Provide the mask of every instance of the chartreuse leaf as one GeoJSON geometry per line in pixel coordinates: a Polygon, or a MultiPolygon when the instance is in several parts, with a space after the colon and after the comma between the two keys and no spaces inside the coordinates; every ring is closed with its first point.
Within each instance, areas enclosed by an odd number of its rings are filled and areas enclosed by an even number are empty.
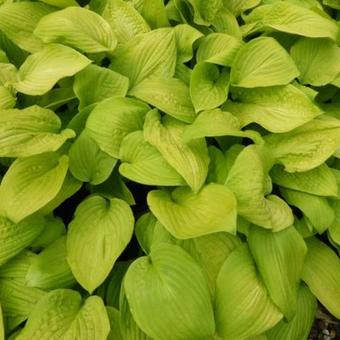
{"type": "Polygon", "coordinates": [[[107,338],[107,340],[124,340],[121,333],[120,324],[119,322],[120,318],[120,312],[116,309],[112,307],[106,307],[106,309],[108,316],[110,324],[110,332],[107,338]]]}
{"type": "Polygon", "coordinates": [[[41,209],[41,213],[46,214],[50,213],[55,209],[62,203],[67,199],[73,195],[81,188],[82,184],[83,183],[73,177],[69,171],[66,175],[61,187],[56,196],[50,201],[41,209]]]}
{"type": "Polygon", "coordinates": [[[124,285],[122,285],[120,297],[120,304],[119,308],[120,314],[120,328],[123,338],[123,339],[140,340],[151,340],[151,338],[146,335],[139,327],[136,323],[131,313],[129,304],[125,294],[124,285]]]}
{"type": "Polygon", "coordinates": [[[288,322],[282,319],[282,320],[266,333],[268,340],[288,340],[286,339],[294,340],[307,339],[310,333],[314,320],[316,312],[317,306],[317,302],[314,296],[310,291],[305,285],[301,284],[298,289],[297,295],[296,308],[296,313],[292,320],[288,322]]]}
{"type": "Polygon", "coordinates": [[[0,297],[3,311],[6,322],[11,324],[15,327],[24,321],[31,313],[33,308],[36,304],[46,293],[39,289],[25,286],[25,285],[16,279],[7,278],[9,279],[0,279],[0,297]]]}
{"type": "Polygon", "coordinates": [[[33,34],[35,27],[42,18],[53,11],[53,7],[47,5],[39,2],[22,1],[20,2],[9,2],[0,6],[0,30],[11,40],[22,49],[31,52],[36,52],[40,50],[42,46],[41,40],[33,34]]]}
{"type": "Polygon", "coordinates": [[[132,89],[133,90],[128,93],[142,100],[179,120],[190,123],[195,119],[195,111],[191,101],[189,89],[187,85],[181,80],[174,78],[163,79],[153,78],[144,80],[132,89]]]}
{"type": "Polygon", "coordinates": [[[79,6],[79,4],[74,0],[40,0],[43,2],[52,6],[60,8],[63,8],[71,6],[79,6]]]}
{"type": "Polygon", "coordinates": [[[292,320],[296,312],[297,306],[297,288],[301,277],[303,264],[307,248],[302,237],[296,229],[292,226],[281,231],[277,232],[271,232],[255,226],[251,226],[248,235],[248,243],[252,254],[261,277],[268,291],[270,297],[275,304],[285,316],[287,320],[292,320]]]}
{"type": "Polygon", "coordinates": [[[223,0],[213,0],[206,2],[208,1],[200,0],[188,0],[188,2],[192,5],[194,12],[194,21],[196,24],[208,26],[215,18],[218,13],[223,7],[223,0]]]}
{"type": "Polygon", "coordinates": [[[110,175],[117,162],[117,160],[104,152],[99,148],[97,144],[89,135],[86,128],[72,145],[69,151],[69,158],[70,170],[73,176],[83,182],[88,182],[94,185],[97,185],[104,182],[110,175]]]}
{"type": "Polygon", "coordinates": [[[320,233],[324,232],[327,228],[331,226],[333,222],[335,217],[334,212],[330,205],[329,206],[328,200],[324,197],[317,196],[306,193],[288,189],[281,188],[280,190],[282,195],[289,204],[299,208],[308,219],[312,226],[320,233]]]}
{"type": "Polygon", "coordinates": [[[340,200],[333,200],[329,202],[334,211],[335,217],[335,218],[331,226],[329,227],[328,232],[331,239],[334,243],[340,246],[340,200]]]}
{"type": "Polygon", "coordinates": [[[64,224],[61,218],[59,217],[50,216],[46,216],[45,219],[45,226],[41,234],[31,243],[31,247],[34,248],[45,248],[65,234],[66,234],[66,229],[64,224]]]}
{"type": "Polygon", "coordinates": [[[340,10],[340,1],[338,0],[323,0],[323,4],[335,9],[340,10]]]}
{"type": "Polygon", "coordinates": [[[192,26],[185,24],[179,24],[174,27],[177,49],[177,63],[183,63],[187,62],[192,59],[193,55],[193,45],[199,38],[203,37],[203,34],[192,26]]]}
{"type": "Polygon", "coordinates": [[[105,100],[98,104],[93,110],[87,120],[86,127],[88,135],[96,142],[101,150],[113,157],[118,158],[121,143],[123,139],[128,133],[139,130],[143,128],[144,119],[146,114],[149,110],[148,106],[140,101],[134,99],[128,98],[113,97],[105,100]]]}
{"type": "Polygon", "coordinates": [[[88,53],[95,53],[107,51],[112,52],[115,48],[117,44],[117,41],[108,22],[99,15],[94,12],[82,7],[68,7],[66,8],[55,12],[45,16],[40,20],[34,32],[44,43],[60,43],[71,46],[88,53]]]}
{"type": "Polygon", "coordinates": [[[78,292],[67,289],[57,289],[47,294],[38,302],[30,315],[28,320],[24,328],[17,338],[19,340],[33,339],[37,337],[42,340],[59,338],[70,339],[106,339],[110,330],[110,325],[106,310],[102,300],[97,296],[91,296],[83,302],[81,296],[78,292]]]}
{"type": "Polygon", "coordinates": [[[319,166],[323,163],[338,149],[340,142],[340,120],[332,117],[323,115],[287,133],[275,134],[269,134],[265,139],[267,150],[272,156],[276,158],[277,163],[283,164],[287,172],[301,172],[310,170],[319,166]]]}
{"type": "Polygon", "coordinates": [[[0,304],[0,339],[3,340],[5,339],[5,333],[4,322],[2,308],[0,304]]]}
{"type": "Polygon", "coordinates": [[[66,46],[58,44],[50,44],[45,46],[42,50],[29,56],[20,68],[18,73],[19,81],[15,85],[16,91],[29,95],[42,95],[51,90],[58,80],[75,74],[90,64],[90,60],[78,52],[66,46]]]}
{"type": "Polygon", "coordinates": [[[273,183],[286,188],[304,192],[315,195],[320,196],[337,196],[338,190],[338,186],[336,178],[332,171],[325,163],[320,166],[308,171],[302,172],[290,173],[285,171],[282,166],[274,166],[270,173],[273,183]]]}
{"type": "Polygon", "coordinates": [[[78,282],[87,290],[92,293],[105,279],[108,275],[118,257],[130,241],[133,231],[134,219],[130,208],[128,204],[122,200],[115,198],[108,200],[95,194],[82,202],[77,208],[74,218],[70,224],[67,240],[67,259],[74,275],[78,282]],[[88,247],[83,247],[85,243],[88,247]]]}
{"type": "Polygon", "coordinates": [[[18,159],[10,166],[3,179],[0,186],[0,210],[3,214],[16,223],[42,208],[56,196],[61,188],[67,172],[68,164],[68,157],[64,155],[60,157],[54,153],[45,153],[39,155],[18,159]]]}
{"type": "Polygon", "coordinates": [[[200,265],[208,283],[212,296],[214,296],[217,276],[224,262],[234,249],[241,245],[240,239],[236,236],[224,232],[220,232],[190,239],[177,241],[177,244],[187,251],[198,263],[200,265]]]}
{"type": "Polygon", "coordinates": [[[240,215],[249,221],[262,227],[272,229],[276,231],[289,227],[293,224],[293,215],[291,210],[285,202],[277,196],[272,194],[265,196],[272,190],[267,190],[268,186],[268,173],[264,158],[257,146],[253,145],[243,149],[236,159],[228,175],[226,185],[234,192],[237,199],[237,210],[240,215]]]}
{"type": "Polygon", "coordinates": [[[236,86],[250,88],[282,85],[286,85],[299,75],[299,72],[294,62],[287,52],[274,38],[268,37],[260,37],[252,40],[240,48],[232,64],[231,77],[231,85],[236,86]]]}
{"type": "Polygon", "coordinates": [[[261,125],[266,129],[272,132],[280,133],[289,131],[308,122],[322,113],[321,109],[302,91],[298,87],[291,85],[273,87],[249,89],[238,89],[233,91],[234,101],[227,101],[223,108],[232,113],[239,119],[242,127],[254,122],[261,125]]]}
{"type": "Polygon", "coordinates": [[[229,255],[222,266],[217,278],[216,284],[215,313],[217,332],[223,339],[245,339],[254,336],[259,335],[272,327],[282,318],[282,314],[273,303],[269,297],[266,289],[262,282],[257,275],[255,264],[246,245],[241,245],[229,255]]]}
{"type": "Polygon", "coordinates": [[[247,16],[243,18],[247,24],[253,24],[258,25],[261,30],[271,29],[312,38],[329,38],[336,41],[339,29],[335,21],[324,15],[320,14],[316,11],[296,5],[286,1],[278,1],[273,4],[260,6],[255,9],[247,16]]]}
{"type": "Polygon", "coordinates": [[[232,65],[238,51],[243,45],[242,41],[228,34],[222,33],[212,33],[203,38],[197,51],[197,63],[206,62],[215,64],[223,66],[230,66],[232,65]]]}
{"type": "Polygon", "coordinates": [[[10,259],[19,253],[33,242],[39,235],[43,231],[45,224],[45,220],[39,215],[33,215],[24,219],[18,223],[14,223],[10,220],[4,217],[0,216],[0,265],[2,265],[10,259]]]}
{"type": "Polygon", "coordinates": [[[186,184],[184,180],[174,168],[169,165],[157,149],[146,141],[145,141],[142,131],[136,131],[127,135],[123,140],[121,145],[119,158],[122,162],[119,168],[120,174],[129,179],[135,182],[147,185],[176,186],[179,185],[184,185],[186,184]]]}
{"type": "Polygon", "coordinates": [[[142,16],[143,16],[150,26],[153,29],[170,26],[167,15],[165,7],[164,2],[163,0],[143,0],[142,3],[142,7],[140,11],[142,16]]]}
{"type": "Polygon", "coordinates": [[[135,234],[137,238],[139,244],[145,254],[149,254],[151,250],[152,246],[157,245],[160,243],[170,243],[175,244],[176,240],[164,227],[155,217],[152,213],[148,212],[143,215],[137,220],[135,228],[135,234]]]}
{"type": "Polygon", "coordinates": [[[186,143],[181,139],[186,125],[168,116],[161,119],[160,114],[155,110],[151,110],[146,117],[144,127],[144,136],[147,141],[158,149],[164,158],[185,180],[195,193],[197,192],[205,182],[208,170],[209,158],[206,143],[204,139],[197,139],[186,143]]]}
{"type": "Polygon", "coordinates": [[[340,280],[340,260],[333,250],[317,239],[313,237],[306,240],[308,248],[308,252],[305,260],[302,278],[309,287],[312,292],[317,298],[336,318],[340,318],[340,288],[339,284],[340,280]]]}
{"type": "Polygon", "coordinates": [[[190,86],[190,93],[192,101],[196,111],[197,112],[204,110],[208,110],[216,108],[223,104],[227,99],[229,88],[229,73],[225,69],[220,72],[217,66],[212,64],[203,62],[203,63],[196,64],[191,75],[190,86]]]}
{"type": "Polygon", "coordinates": [[[106,4],[105,8],[102,14],[103,18],[109,23],[119,43],[125,43],[138,34],[145,33],[150,31],[150,27],[145,20],[135,8],[125,1],[121,0],[108,0],[106,4]]]}
{"type": "Polygon", "coordinates": [[[293,46],[291,49],[291,55],[295,62],[300,72],[299,80],[303,83],[318,86],[323,86],[333,81],[340,72],[340,47],[338,47],[336,43],[328,39],[318,39],[300,38],[293,46]]]}
{"type": "Polygon", "coordinates": [[[120,73],[129,78],[130,82],[130,88],[132,88],[143,80],[150,77],[167,78],[171,77],[174,75],[176,64],[176,42],[174,30],[171,28],[160,28],[147,33],[141,34],[129,40],[127,43],[116,49],[110,68],[120,73]]]}
{"type": "Polygon", "coordinates": [[[76,283],[66,259],[66,236],[63,236],[55,241],[41,252],[33,259],[26,275],[26,285],[30,287],[34,287],[46,290],[51,290],[59,288],[65,288],[70,287],[76,283]]]}
{"type": "Polygon", "coordinates": [[[196,195],[188,187],[178,188],[172,191],[158,190],[150,191],[147,198],[148,204],[152,212],[168,231],[177,238],[184,239],[209,234],[220,231],[235,233],[236,229],[236,200],[234,194],[226,186],[212,183],[205,185],[196,195]]]}
{"type": "Polygon", "coordinates": [[[11,108],[15,106],[16,100],[15,91],[13,90],[13,86],[17,80],[17,71],[14,65],[8,63],[4,60],[3,62],[0,62],[0,109],[6,109],[11,108]]]}
{"type": "Polygon", "coordinates": [[[175,339],[182,339],[193,340],[210,337],[214,334],[215,327],[212,303],[210,298],[208,285],[200,268],[193,258],[178,246],[165,244],[161,244],[152,248],[150,255],[138,259],[132,263],[127,272],[124,282],[124,286],[132,315],[143,331],[151,337],[162,340],[175,339]]]}
{"type": "Polygon", "coordinates": [[[127,93],[129,85],[129,79],[114,71],[95,65],[90,65],[76,75],[73,87],[75,93],[79,100],[79,108],[81,109],[87,106],[101,101],[107,98],[115,96],[120,97],[124,97],[127,93]]]}
{"type": "Polygon", "coordinates": [[[55,151],[69,138],[73,138],[76,134],[70,129],[63,130],[59,133],[61,126],[61,122],[58,116],[50,110],[35,105],[21,110],[17,109],[0,110],[0,157],[25,157],[51,151],[55,151]]]}
{"type": "Polygon", "coordinates": [[[257,6],[261,1],[259,0],[223,0],[223,2],[224,6],[230,10],[235,16],[239,16],[241,14],[245,11],[257,6]]]}
{"type": "Polygon", "coordinates": [[[187,141],[198,138],[220,136],[232,136],[247,137],[255,140],[259,140],[262,138],[254,131],[241,131],[241,127],[240,123],[237,118],[232,115],[231,113],[222,111],[219,109],[204,111],[200,113],[192,124],[187,126],[184,131],[183,138],[186,142],[187,141]]]}

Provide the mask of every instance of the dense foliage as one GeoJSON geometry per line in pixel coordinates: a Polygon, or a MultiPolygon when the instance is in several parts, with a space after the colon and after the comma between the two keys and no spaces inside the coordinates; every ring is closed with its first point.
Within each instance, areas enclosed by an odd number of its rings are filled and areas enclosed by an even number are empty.
{"type": "Polygon", "coordinates": [[[95,0],[80,5],[73,0],[14,1],[0,0],[0,245],[0,338],[23,340],[148,340],[247,340],[307,340],[316,313],[318,300],[335,318],[340,318],[340,87],[340,0],[319,0],[95,0]]]}

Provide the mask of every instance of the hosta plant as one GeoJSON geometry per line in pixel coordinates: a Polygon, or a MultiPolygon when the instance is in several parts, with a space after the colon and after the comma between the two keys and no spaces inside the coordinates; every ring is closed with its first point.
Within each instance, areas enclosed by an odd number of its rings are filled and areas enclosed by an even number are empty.
{"type": "Polygon", "coordinates": [[[36,340],[304,340],[308,338],[318,307],[322,306],[335,318],[340,318],[340,27],[340,0],[93,0],[89,1],[59,0],[26,1],[0,0],[0,339],[36,340]]]}

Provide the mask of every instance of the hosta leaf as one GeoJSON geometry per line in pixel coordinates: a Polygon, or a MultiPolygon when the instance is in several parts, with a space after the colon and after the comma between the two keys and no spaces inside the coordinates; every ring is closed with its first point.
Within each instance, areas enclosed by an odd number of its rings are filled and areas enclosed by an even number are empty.
{"type": "Polygon", "coordinates": [[[226,186],[217,184],[211,183],[204,186],[196,195],[187,187],[177,188],[171,192],[163,190],[157,190],[149,192],[147,200],[152,212],[171,234],[180,239],[185,239],[195,237],[220,231],[224,231],[232,233],[236,232],[236,200],[234,195],[226,186]]]}
{"type": "Polygon", "coordinates": [[[226,8],[227,8],[236,16],[240,15],[243,12],[257,6],[261,1],[259,0],[223,0],[223,3],[226,8]]]}
{"type": "Polygon", "coordinates": [[[130,82],[130,89],[145,79],[151,77],[168,78],[174,75],[176,63],[176,41],[173,29],[167,28],[161,28],[150,32],[138,35],[122,46],[116,49],[111,65],[111,68],[129,78],[130,82]]]}
{"type": "Polygon", "coordinates": [[[143,0],[142,3],[142,7],[140,11],[142,15],[148,23],[152,29],[156,29],[157,28],[170,26],[168,20],[164,2],[163,0],[143,0]]]}
{"type": "Polygon", "coordinates": [[[13,95],[12,93],[7,87],[0,85],[0,109],[9,109],[14,107],[16,103],[16,99],[13,95]]]}
{"type": "Polygon", "coordinates": [[[71,6],[79,6],[79,5],[76,0],[40,0],[43,2],[52,6],[60,8],[63,8],[71,6]]]}
{"type": "Polygon", "coordinates": [[[119,322],[120,318],[120,312],[116,309],[112,307],[106,307],[106,310],[109,318],[110,326],[110,332],[107,338],[107,340],[124,340],[121,333],[120,324],[119,322]]]}
{"type": "Polygon", "coordinates": [[[292,320],[288,322],[284,320],[282,320],[266,333],[268,340],[285,340],[289,339],[294,340],[307,339],[313,324],[316,312],[317,306],[317,302],[314,296],[310,291],[305,285],[301,284],[298,290],[296,306],[297,305],[296,313],[292,320]]]}
{"type": "Polygon", "coordinates": [[[276,195],[267,195],[267,172],[264,159],[257,147],[253,145],[245,148],[236,159],[229,173],[226,184],[235,194],[238,206],[237,207],[238,213],[249,221],[265,228],[270,228],[276,231],[286,228],[293,224],[293,215],[291,210],[287,204],[276,195]]]}
{"type": "Polygon", "coordinates": [[[97,185],[105,181],[110,175],[117,162],[117,160],[99,149],[97,144],[88,134],[86,128],[73,144],[69,151],[69,158],[70,170],[74,177],[84,182],[89,182],[94,185],[97,185]]]}
{"type": "Polygon", "coordinates": [[[207,137],[220,136],[232,136],[247,137],[256,140],[260,138],[254,131],[241,131],[240,123],[237,118],[228,112],[221,111],[220,109],[213,109],[215,110],[204,111],[200,113],[192,124],[187,126],[184,131],[183,138],[186,142],[192,139],[207,137]]]}
{"type": "Polygon", "coordinates": [[[336,41],[339,30],[335,21],[333,21],[326,16],[318,13],[317,11],[299,6],[286,1],[277,1],[276,3],[268,5],[260,6],[255,9],[246,17],[244,19],[247,24],[254,23],[259,25],[261,29],[268,29],[268,28],[284,32],[313,38],[329,38],[336,41]]]}
{"type": "Polygon", "coordinates": [[[126,98],[112,97],[98,104],[91,113],[86,124],[87,134],[97,143],[101,150],[113,157],[118,158],[121,143],[123,139],[128,133],[142,129],[146,113],[149,111],[149,107],[145,104],[135,99],[126,98]]]}
{"type": "Polygon", "coordinates": [[[152,110],[147,114],[144,126],[144,136],[147,141],[158,149],[164,158],[185,180],[192,189],[196,192],[201,188],[205,181],[207,174],[209,161],[206,143],[204,139],[197,139],[184,144],[182,139],[182,135],[186,125],[170,117],[165,117],[161,122],[161,118],[157,110],[152,110]]]}
{"type": "Polygon", "coordinates": [[[19,253],[28,246],[36,239],[43,230],[45,225],[45,221],[42,217],[38,215],[34,215],[27,218],[16,224],[4,217],[0,217],[0,265],[2,265],[10,259],[19,253]]]}
{"type": "Polygon", "coordinates": [[[225,70],[219,71],[218,67],[215,65],[207,63],[200,63],[195,66],[192,73],[190,83],[190,93],[192,101],[196,111],[197,112],[204,110],[208,110],[216,108],[223,104],[227,99],[229,88],[229,73],[225,70]]]}
{"type": "Polygon", "coordinates": [[[67,139],[75,136],[75,133],[69,129],[64,130],[59,133],[61,126],[61,122],[58,116],[51,111],[35,105],[21,110],[20,109],[0,110],[0,157],[25,157],[51,151],[56,151],[67,139]]]}
{"type": "Polygon", "coordinates": [[[69,171],[66,175],[61,187],[56,196],[40,210],[42,213],[47,214],[51,212],[61,204],[67,199],[73,195],[81,188],[82,184],[83,183],[73,177],[69,171]]]}
{"type": "Polygon", "coordinates": [[[20,80],[15,86],[16,90],[28,95],[42,95],[51,90],[58,80],[75,74],[90,64],[91,61],[78,52],[68,47],[58,44],[50,44],[45,46],[42,50],[29,56],[20,68],[18,73],[20,80]]]}
{"type": "Polygon", "coordinates": [[[333,210],[325,197],[321,197],[289,189],[285,189],[281,188],[281,193],[287,202],[291,205],[298,207],[308,219],[312,226],[320,233],[324,232],[327,228],[331,226],[335,218],[333,210]]]}
{"type": "Polygon", "coordinates": [[[45,226],[41,234],[31,243],[31,247],[34,248],[45,248],[65,234],[66,234],[66,229],[64,224],[61,218],[60,217],[46,216],[45,219],[45,226]]]}
{"type": "Polygon", "coordinates": [[[242,47],[243,43],[238,39],[228,34],[222,33],[211,33],[202,40],[198,49],[197,54],[197,62],[206,62],[215,64],[223,66],[231,66],[239,49],[242,47]]]}
{"type": "Polygon", "coordinates": [[[199,38],[203,37],[203,34],[192,26],[185,24],[180,24],[175,26],[174,30],[175,30],[176,43],[177,47],[177,63],[183,63],[187,62],[192,59],[193,55],[193,45],[199,38]]]}
{"type": "Polygon", "coordinates": [[[2,308],[0,304],[0,339],[3,340],[5,339],[5,333],[4,322],[2,308]]]}
{"type": "Polygon", "coordinates": [[[145,20],[135,8],[129,3],[125,1],[121,0],[108,0],[105,8],[102,15],[105,20],[109,23],[119,43],[125,43],[138,34],[143,33],[150,31],[150,28],[145,20]]]}
{"type": "Polygon", "coordinates": [[[261,37],[252,40],[242,47],[241,47],[236,56],[232,65],[231,76],[231,84],[234,86],[244,87],[248,88],[269,86],[286,85],[299,75],[299,72],[293,60],[286,51],[274,38],[268,37],[261,37]]]}
{"type": "Polygon", "coordinates": [[[129,304],[128,303],[124,289],[124,286],[122,286],[120,298],[120,308],[119,306],[120,314],[120,328],[123,338],[123,339],[140,340],[151,340],[151,338],[146,335],[138,326],[135,321],[131,313],[129,304]]]}
{"type": "Polygon", "coordinates": [[[165,160],[158,150],[153,146],[144,140],[143,133],[142,131],[137,131],[129,134],[124,138],[121,145],[119,158],[122,163],[119,168],[120,174],[129,179],[141,184],[150,185],[172,186],[181,185],[185,185],[185,181],[165,160]]]}
{"type": "Polygon", "coordinates": [[[337,196],[338,190],[338,185],[335,177],[332,171],[325,163],[320,166],[308,171],[304,172],[290,173],[285,171],[282,166],[276,166],[271,170],[270,175],[272,179],[273,183],[286,188],[304,192],[315,195],[322,196],[337,196]]]}
{"type": "Polygon", "coordinates": [[[318,39],[300,38],[293,46],[291,50],[291,55],[295,62],[300,72],[299,80],[303,83],[318,86],[323,86],[333,81],[340,72],[340,47],[338,47],[336,43],[328,39],[318,39]]]}
{"type": "Polygon", "coordinates": [[[61,188],[67,172],[68,164],[68,160],[67,156],[59,156],[53,153],[46,153],[44,154],[18,159],[14,162],[6,173],[0,185],[0,209],[7,217],[15,222],[18,222],[42,208],[56,196],[61,188]]]}
{"type": "Polygon", "coordinates": [[[338,200],[333,200],[335,201],[330,201],[330,204],[334,211],[335,217],[335,218],[331,226],[329,227],[328,232],[331,238],[334,243],[340,246],[340,201],[338,200]]]}
{"type": "Polygon", "coordinates": [[[340,10],[340,1],[338,0],[322,0],[323,4],[335,9],[340,10]]]}
{"type": "Polygon", "coordinates": [[[232,252],[227,258],[218,274],[216,286],[215,312],[217,333],[225,339],[245,339],[249,337],[258,335],[272,327],[282,318],[282,315],[271,301],[265,287],[260,279],[258,278],[256,268],[249,251],[246,245],[242,245],[232,252]]]}
{"type": "Polygon", "coordinates": [[[208,26],[215,18],[218,13],[223,7],[223,0],[213,0],[206,2],[208,1],[202,0],[188,0],[188,2],[192,5],[194,12],[194,21],[196,24],[208,26]]]}
{"type": "Polygon", "coordinates": [[[149,257],[142,257],[135,261],[129,268],[124,281],[124,285],[131,312],[137,323],[149,336],[160,340],[177,339],[194,340],[214,335],[215,326],[212,305],[209,294],[209,289],[202,272],[198,265],[185,251],[174,245],[162,244],[152,249],[149,257]]]}
{"type": "Polygon", "coordinates": [[[74,218],[70,224],[67,240],[67,259],[74,275],[78,282],[87,290],[92,293],[105,279],[108,275],[118,257],[130,241],[133,231],[134,219],[130,208],[127,203],[119,199],[114,198],[110,200],[94,195],[85,200],[78,206],[74,218]],[[90,251],[84,246],[85,243],[92,250],[90,251]]]}
{"type": "Polygon", "coordinates": [[[264,88],[248,89],[240,89],[233,92],[235,102],[229,101],[222,107],[226,110],[234,114],[241,122],[241,126],[245,126],[253,122],[258,123],[269,131],[279,133],[289,131],[306,123],[322,113],[322,112],[304,92],[292,85],[282,86],[264,88]]]}
{"type": "Polygon", "coordinates": [[[110,329],[109,321],[105,307],[102,300],[97,296],[91,296],[83,302],[81,296],[78,292],[66,289],[57,289],[45,295],[37,304],[33,310],[23,330],[16,339],[21,340],[31,339],[37,337],[42,340],[61,338],[68,339],[105,339],[109,333],[110,329]]]}
{"type": "Polygon", "coordinates": [[[66,259],[66,237],[64,236],[54,242],[46,248],[33,259],[26,275],[26,285],[30,287],[34,287],[46,290],[51,290],[59,288],[68,288],[76,283],[66,259]]]}
{"type": "Polygon", "coordinates": [[[21,322],[27,319],[31,312],[33,308],[36,304],[46,293],[39,289],[28,287],[14,279],[0,279],[0,297],[3,310],[5,318],[9,318],[13,319],[16,318],[20,318],[21,322]]]}
{"type": "MultiPolygon", "coordinates": [[[[212,24],[215,29],[216,32],[221,33],[225,33],[230,35],[240,40],[242,39],[242,35],[241,30],[235,15],[234,15],[225,7],[223,7],[216,15],[212,24]]],[[[210,35],[213,34],[212,32],[210,35]]]]}
{"type": "Polygon", "coordinates": [[[87,106],[101,101],[107,98],[115,96],[120,97],[124,97],[127,93],[129,85],[129,79],[114,71],[95,65],[90,65],[75,76],[74,86],[74,91],[79,100],[79,108],[81,109],[87,106]]]}
{"type": "Polygon", "coordinates": [[[309,287],[312,292],[317,298],[336,318],[340,318],[340,288],[339,284],[340,280],[340,260],[333,250],[317,239],[315,237],[307,239],[308,252],[305,261],[302,278],[309,287]]]}
{"type": "Polygon", "coordinates": [[[182,81],[176,78],[162,79],[152,78],[154,79],[146,79],[133,88],[134,89],[128,93],[142,100],[179,120],[190,123],[195,119],[195,112],[191,100],[188,86],[182,81]]]}
{"type": "Polygon", "coordinates": [[[44,43],[60,43],[71,46],[88,53],[95,53],[107,51],[111,52],[116,48],[117,41],[108,22],[99,15],[92,11],[81,7],[69,7],[55,12],[45,16],[41,19],[34,32],[44,43]]]}
{"type": "Polygon", "coordinates": [[[327,116],[323,116],[313,120],[302,126],[297,128],[290,132],[279,134],[271,134],[265,137],[266,144],[268,151],[276,158],[277,162],[284,165],[286,171],[291,172],[301,172],[310,170],[319,166],[324,162],[338,149],[340,142],[340,121],[335,118],[327,116]]]}
{"type": "Polygon", "coordinates": [[[6,34],[5,35],[21,48],[30,52],[35,52],[42,48],[42,41],[32,33],[40,20],[46,15],[53,12],[53,8],[45,4],[38,2],[20,1],[22,2],[9,2],[0,6],[0,30],[6,34]]]}
{"type": "Polygon", "coordinates": [[[307,250],[304,240],[297,230],[292,226],[282,231],[274,233],[255,226],[251,226],[248,237],[249,246],[260,274],[272,300],[289,321],[293,318],[296,312],[297,306],[297,288],[301,277],[304,258],[307,250]]]}
{"type": "Polygon", "coordinates": [[[212,296],[214,296],[217,276],[225,260],[241,243],[240,239],[236,236],[221,232],[185,240],[177,241],[177,244],[187,251],[198,263],[200,265],[208,283],[212,296]]]}

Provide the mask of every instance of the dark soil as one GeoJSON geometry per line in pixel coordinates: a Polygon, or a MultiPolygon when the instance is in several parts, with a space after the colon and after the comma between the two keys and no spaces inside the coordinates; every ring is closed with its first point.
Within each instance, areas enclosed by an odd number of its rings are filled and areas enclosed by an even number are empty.
{"type": "Polygon", "coordinates": [[[319,307],[316,318],[310,335],[309,340],[340,340],[340,320],[336,319],[332,316],[321,306],[319,307]]]}

